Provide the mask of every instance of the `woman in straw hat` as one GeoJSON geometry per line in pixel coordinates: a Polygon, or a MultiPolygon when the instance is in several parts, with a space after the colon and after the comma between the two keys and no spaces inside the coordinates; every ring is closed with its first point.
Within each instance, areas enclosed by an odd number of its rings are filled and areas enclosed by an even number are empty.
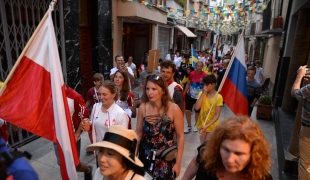
{"type": "Polygon", "coordinates": [[[144,179],[143,163],[135,156],[135,152],[137,143],[137,134],[133,130],[129,130],[119,125],[109,127],[111,128],[106,132],[104,136],[103,141],[92,144],[87,147],[86,150],[91,151],[98,151],[98,164],[99,166],[95,173],[94,180],[112,180],[142,180],[144,179]]]}
{"type": "Polygon", "coordinates": [[[215,129],[211,135],[210,140],[198,147],[198,154],[192,160],[186,170],[182,179],[183,180],[191,180],[196,176],[195,180],[216,179],[226,179],[267,180],[273,179],[269,173],[271,168],[270,151],[269,145],[264,135],[258,125],[251,119],[245,116],[233,116],[221,122],[215,129]]]}
{"type": "Polygon", "coordinates": [[[177,104],[171,102],[171,98],[168,91],[166,83],[160,76],[152,75],[147,77],[142,99],[142,103],[139,108],[136,129],[140,144],[139,149],[139,157],[145,165],[144,168],[154,179],[161,179],[168,180],[173,179],[179,175],[180,171],[184,145],[184,135],[183,131],[184,127],[183,118],[183,113],[177,104]],[[170,158],[165,158],[167,154],[170,158]],[[175,140],[175,134],[176,136],[176,143],[175,140]],[[168,153],[161,153],[166,152],[168,153]]]}

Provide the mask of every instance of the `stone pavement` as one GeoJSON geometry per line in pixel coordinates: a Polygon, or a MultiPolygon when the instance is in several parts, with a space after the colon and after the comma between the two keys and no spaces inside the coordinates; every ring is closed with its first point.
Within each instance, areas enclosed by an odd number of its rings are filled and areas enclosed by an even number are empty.
{"type": "MultiPolygon", "coordinates": [[[[56,162],[53,146],[52,142],[49,141],[43,138],[40,138],[20,148],[21,151],[26,150],[33,155],[32,159],[29,161],[38,174],[41,180],[60,180],[61,178],[59,167],[56,162]]],[[[254,108],[252,116],[255,122],[257,122],[262,129],[267,139],[272,147],[271,153],[272,161],[272,169],[271,173],[274,180],[279,180],[278,167],[278,162],[276,142],[275,130],[273,121],[256,120],[256,108],[254,108]]],[[[184,151],[181,168],[181,175],[176,179],[181,179],[181,178],[185,171],[192,158],[196,155],[197,151],[196,149],[200,144],[199,140],[198,133],[190,132],[189,134],[185,134],[185,142],[184,151]]],[[[95,158],[92,156],[86,156],[85,148],[91,143],[88,138],[88,134],[84,132],[81,137],[82,137],[81,150],[81,161],[93,166],[93,175],[96,168],[95,158]]],[[[225,105],[222,109],[220,119],[220,121],[224,119],[233,115],[229,108],[225,105]]],[[[84,173],[78,173],[79,179],[82,180],[84,179],[84,173]]],[[[136,121],[135,117],[132,121],[132,127],[135,128],[136,126],[136,121]]],[[[194,123],[194,114],[191,119],[194,123]]],[[[184,119],[185,125],[187,121],[184,119]]]]}

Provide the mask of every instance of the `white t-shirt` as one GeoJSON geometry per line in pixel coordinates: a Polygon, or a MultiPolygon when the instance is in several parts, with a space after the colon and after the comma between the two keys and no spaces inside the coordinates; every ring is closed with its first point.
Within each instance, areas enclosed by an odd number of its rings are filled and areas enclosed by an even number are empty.
{"type": "Polygon", "coordinates": [[[256,66],[256,73],[254,77],[259,83],[261,83],[260,78],[263,74],[263,69],[261,67],[257,68],[256,66]]]}
{"type": "MultiPolygon", "coordinates": [[[[131,180],[131,179],[134,180],[145,180],[145,178],[143,176],[136,174],[134,176],[133,176],[133,174],[135,173],[131,170],[130,169],[127,175],[124,180],[131,180]]],[[[100,173],[100,169],[98,167],[97,170],[95,172],[93,180],[103,180],[104,176],[100,173]]]]}
{"type": "Polygon", "coordinates": [[[165,58],[165,60],[171,60],[171,58],[170,54],[167,54],[165,58]]]}
{"type": "Polygon", "coordinates": [[[125,62],[125,66],[131,68],[133,70],[135,70],[136,69],[136,65],[133,63],[130,64],[130,66],[128,66],[128,61],[126,64],[125,62]]]}
{"type": "Polygon", "coordinates": [[[175,57],[174,60],[174,62],[177,68],[179,68],[181,64],[182,60],[183,62],[182,57],[175,57]]]}
{"type": "Polygon", "coordinates": [[[204,57],[198,57],[198,60],[203,62],[205,65],[206,59],[205,57],[204,57]]]}
{"type": "MultiPolygon", "coordinates": [[[[111,69],[110,72],[110,76],[116,73],[117,70],[118,72],[118,68],[116,67],[115,67],[111,69]]],[[[134,76],[134,74],[131,68],[128,68],[128,72],[133,76],[134,76]]]]}
{"type": "Polygon", "coordinates": [[[102,112],[101,110],[102,102],[94,104],[94,106],[91,114],[92,134],[93,142],[97,142],[102,141],[105,134],[112,125],[120,125],[126,128],[128,128],[129,119],[125,111],[120,107],[114,103],[112,104],[110,108],[107,109],[107,112],[102,112]]]}

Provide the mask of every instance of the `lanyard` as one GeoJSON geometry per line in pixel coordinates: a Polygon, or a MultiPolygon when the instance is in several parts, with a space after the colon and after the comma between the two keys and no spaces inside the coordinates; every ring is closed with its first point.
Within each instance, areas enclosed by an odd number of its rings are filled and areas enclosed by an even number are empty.
{"type": "Polygon", "coordinates": [[[96,87],[94,87],[95,94],[96,98],[96,103],[99,102],[99,99],[97,94],[96,87]]]}

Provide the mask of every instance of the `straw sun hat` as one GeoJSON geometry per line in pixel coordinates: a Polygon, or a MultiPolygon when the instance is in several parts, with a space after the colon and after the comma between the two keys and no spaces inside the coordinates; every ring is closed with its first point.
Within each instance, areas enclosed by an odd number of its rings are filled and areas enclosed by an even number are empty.
{"type": "Polygon", "coordinates": [[[106,132],[102,142],[98,142],[90,145],[85,149],[88,151],[95,151],[100,149],[101,147],[108,148],[112,149],[116,151],[133,163],[139,167],[143,167],[143,163],[135,156],[135,152],[137,143],[137,135],[134,130],[129,130],[119,125],[114,125],[109,128],[108,132],[106,132]]]}

